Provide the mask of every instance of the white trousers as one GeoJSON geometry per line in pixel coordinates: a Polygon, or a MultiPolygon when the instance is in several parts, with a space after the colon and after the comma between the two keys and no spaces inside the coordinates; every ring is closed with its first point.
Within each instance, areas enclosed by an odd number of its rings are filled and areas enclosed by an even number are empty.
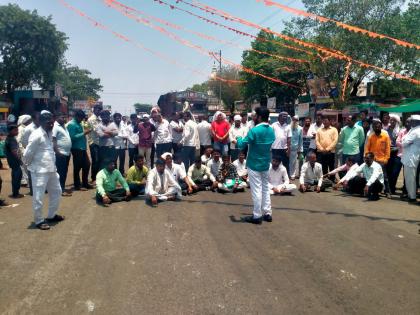
{"type": "Polygon", "coordinates": [[[165,201],[169,198],[168,197],[174,196],[179,199],[181,198],[182,194],[181,190],[177,187],[169,187],[167,192],[163,193],[164,194],[154,193],[150,193],[146,192],[149,196],[153,196],[158,197],[156,198],[161,201],[165,201]]]}
{"type": "Polygon", "coordinates": [[[269,184],[268,180],[269,178],[269,171],[259,172],[248,169],[249,179],[251,191],[254,207],[253,214],[254,218],[259,218],[267,214],[272,214],[271,203],[271,199],[269,191],[269,184]]]}
{"type": "Polygon", "coordinates": [[[290,151],[289,160],[289,177],[293,179],[294,179],[299,176],[299,172],[298,168],[299,160],[297,159],[298,155],[298,151],[292,150],[290,151]]]}
{"type": "Polygon", "coordinates": [[[47,218],[53,218],[58,210],[62,192],[59,180],[59,176],[57,172],[45,173],[41,173],[31,172],[32,184],[33,192],[32,203],[34,215],[34,221],[36,225],[44,221],[42,212],[44,195],[45,195],[45,191],[48,191],[49,202],[48,207],[48,214],[47,218]]]}
{"type": "Polygon", "coordinates": [[[139,147],[139,149],[138,151],[140,156],[144,156],[147,167],[150,169],[151,165],[151,150],[153,149],[149,148],[139,147]]]}
{"type": "Polygon", "coordinates": [[[22,173],[22,177],[21,184],[25,185],[28,184],[28,175],[27,171],[26,166],[22,165],[21,167],[22,173]]]}
{"type": "Polygon", "coordinates": [[[286,193],[291,193],[297,189],[296,185],[294,184],[283,184],[276,186],[274,186],[269,183],[270,194],[272,195],[274,194],[273,189],[276,188],[279,190],[284,189],[283,192],[286,193]]]}
{"type": "Polygon", "coordinates": [[[416,177],[417,167],[410,167],[404,166],[404,176],[408,197],[411,199],[416,199],[417,195],[417,188],[416,177]]]}

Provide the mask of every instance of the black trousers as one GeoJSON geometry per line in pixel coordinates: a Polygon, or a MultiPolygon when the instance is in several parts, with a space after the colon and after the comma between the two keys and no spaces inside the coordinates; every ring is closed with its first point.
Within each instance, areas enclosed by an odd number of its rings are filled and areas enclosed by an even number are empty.
{"type": "Polygon", "coordinates": [[[99,145],[95,144],[91,144],[90,147],[91,165],[91,179],[92,181],[96,181],[96,175],[99,171],[99,145]]]}
{"type": "MultiPolygon", "coordinates": [[[[347,191],[352,194],[357,194],[364,195],[364,189],[367,183],[366,179],[358,176],[355,177],[348,181],[348,187],[347,191]]],[[[378,180],[377,180],[372,184],[370,186],[368,192],[368,198],[378,198],[380,192],[382,191],[383,187],[382,183],[378,180]]]]}
{"type": "Polygon", "coordinates": [[[160,144],[156,144],[156,157],[157,159],[161,157],[161,155],[168,152],[171,153],[172,149],[172,143],[164,143],[160,144]]]}
{"type": "Polygon", "coordinates": [[[386,168],[389,181],[389,187],[392,194],[395,194],[397,181],[402,167],[401,159],[398,155],[398,151],[392,151],[391,154],[390,158],[388,161],[386,168]]]}
{"type": "Polygon", "coordinates": [[[101,170],[106,167],[107,162],[112,161],[116,162],[117,156],[117,155],[115,147],[111,146],[100,146],[99,149],[99,170],[101,170]]]}
{"type": "Polygon", "coordinates": [[[196,180],[193,182],[197,185],[198,189],[194,191],[203,191],[207,189],[205,188],[211,187],[213,183],[212,182],[211,180],[207,179],[205,180],[196,180]]]}
{"type": "MultiPolygon", "coordinates": [[[[22,175],[23,175],[20,165],[14,165],[11,169],[11,173],[12,191],[12,195],[15,196],[19,195],[19,191],[21,186],[22,175]]],[[[0,190],[1,192],[1,187],[0,190]]]]}
{"type": "Polygon", "coordinates": [[[124,149],[116,149],[116,155],[118,162],[118,168],[121,174],[124,175],[125,172],[124,171],[125,166],[126,150],[124,149]]]}
{"type": "Polygon", "coordinates": [[[56,155],[56,161],[57,173],[59,174],[60,180],[60,185],[63,192],[64,192],[65,188],[66,179],[67,177],[69,164],[70,160],[70,156],[60,155],[56,155]]]}
{"type": "MultiPolygon", "coordinates": [[[[335,168],[335,154],[330,152],[318,152],[317,154],[317,158],[318,162],[322,165],[323,174],[327,174],[329,171],[333,171],[335,168]]],[[[333,181],[334,181],[334,176],[330,176],[330,180],[333,181]]]]}
{"type": "Polygon", "coordinates": [[[74,187],[76,188],[80,188],[81,186],[80,178],[79,174],[81,169],[82,173],[82,185],[83,187],[87,187],[89,186],[88,182],[88,178],[90,167],[90,161],[86,150],[74,149],[71,150],[72,153],[73,159],[73,166],[74,170],[73,171],[74,187]]]}
{"type": "MultiPolygon", "coordinates": [[[[125,201],[126,199],[126,193],[125,189],[121,188],[108,192],[106,192],[106,194],[111,201],[114,202],[118,202],[125,201]]],[[[102,197],[102,196],[97,193],[96,196],[96,198],[97,202],[101,203],[103,202],[102,197]]]]}
{"type": "Polygon", "coordinates": [[[133,166],[134,164],[134,158],[138,153],[138,148],[128,148],[129,162],[129,167],[133,166]]]}

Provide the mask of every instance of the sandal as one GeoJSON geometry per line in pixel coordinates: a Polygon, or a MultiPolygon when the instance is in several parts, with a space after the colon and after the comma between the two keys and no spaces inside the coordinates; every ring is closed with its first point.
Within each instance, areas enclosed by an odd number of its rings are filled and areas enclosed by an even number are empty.
{"type": "Polygon", "coordinates": [[[41,230],[49,230],[50,228],[50,227],[45,221],[40,223],[39,223],[35,225],[36,227],[37,228],[41,230]]]}
{"type": "Polygon", "coordinates": [[[66,219],[64,218],[66,217],[57,214],[52,218],[47,218],[46,221],[49,222],[60,222],[66,219]]]}

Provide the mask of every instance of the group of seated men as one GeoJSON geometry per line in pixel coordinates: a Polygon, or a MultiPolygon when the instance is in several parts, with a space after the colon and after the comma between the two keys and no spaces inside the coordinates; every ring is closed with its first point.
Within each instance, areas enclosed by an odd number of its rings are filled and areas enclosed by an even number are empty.
{"type": "MultiPolygon", "coordinates": [[[[140,155],[135,157],[135,164],[129,169],[125,179],[116,166],[114,161],[109,161],[106,167],[98,173],[96,182],[97,188],[97,200],[105,206],[117,201],[128,201],[139,195],[145,195],[154,207],[161,201],[180,199],[182,195],[192,194],[201,191],[210,190],[222,193],[232,193],[243,192],[248,185],[248,174],[246,166],[245,153],[240,152],[237,160],[232,163],[229,155],[221,156],[219,151],[208,148],[202,156],[195,159],[195,163],[191,165],[187,172],[179,154],[164,153],[160,158],[156,160],[155,166],[151,171],[146,167],[144,157],[140,155]]],[[[366,154],[364,163],[360,166],[349,156],[345,164],[327,174],[323,174],[321,164],[317,162],[315,152],[308,152],[307,160],[302,166],[299,180],[300,184],[299,189],[302,193],[310,191],[322,192],[327,188],[332,187],[333,183],[329,178],[333,177],[338,173],[341,178],[333,188],[338,189],[341,185],[344,191],[353,194],[364,194],[371,200],[379,200],[379,194],[383,187],[383,176],[382,169],[378,163],[374,161],[373,153],[366,154]]],[[[279,157],[273,156],[271,165],[268,173],[270,194],[275,195],[292,194],[297,188],[295,184],[290,183],[286,168],[279,157]]]]}

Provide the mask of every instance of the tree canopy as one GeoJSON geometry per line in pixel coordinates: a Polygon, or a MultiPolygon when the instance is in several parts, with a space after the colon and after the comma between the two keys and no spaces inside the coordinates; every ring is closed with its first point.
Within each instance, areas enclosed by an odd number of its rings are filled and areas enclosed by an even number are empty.
{"type": "Polygon", "coordinates": [[[149,104],[135,103],[134,105],[133,103],[134,111],[135,109],[136,113],[145,112],[150,112],[150,111],[153,106],[154,105],[149,104]]]}
{"type": "Polygon", "coordinates": [[[0,6],[0,89],[5,90],[9,93],[18,88],[38,85],[43,88],[51,87],[55,80],[55,76],[64,58],[64,53],[67,48],[66,42],[67,38],[65,34],[57,30],[55,26],[51,22],[51,17],[46,18],[38,15],[37,11],[22,10],[16,5],[9,4],[9,5],[0,6]]]}

